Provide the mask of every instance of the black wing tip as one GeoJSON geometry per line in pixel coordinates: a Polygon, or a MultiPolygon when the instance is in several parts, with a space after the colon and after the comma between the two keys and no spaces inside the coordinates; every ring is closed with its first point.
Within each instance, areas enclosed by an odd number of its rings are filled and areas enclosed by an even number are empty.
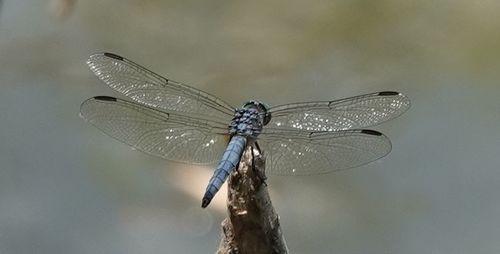
{"type": "Polygon", "coordinates": [[[389,96],[400,95],[401,93],[393,91],[382,91],[384,92],[379,92],[378,95],[381,96],[389,96]]]}
{"type": "Polygon", "coordinates": [[[94,100],[105,101],[115,101],[113,102],[117,101],[117,98],[108,96],[96,96],[92,98],[96,99],[94,100]]]}
{"type": "Polygon", "coordinates": [[[382,133],[374,130],[365,129],[360,131],[362,132],[361,133],[367,134],[369,135],[380,136],[384,135],[382,133]]]}
{"type": "Polygon", "coordinates": [[[104,53],[103,54],[103,55],[117,60],[122,61],[124,60],[124,58],[120,56],[113,53],[106,52],[104,53]]]}

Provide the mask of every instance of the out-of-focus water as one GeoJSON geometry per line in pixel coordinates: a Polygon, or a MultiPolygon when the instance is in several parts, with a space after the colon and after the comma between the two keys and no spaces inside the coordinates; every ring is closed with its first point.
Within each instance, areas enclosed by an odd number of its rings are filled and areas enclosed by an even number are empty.
{"type": "Polygon", "coordinates": [[[476,1],[266,1],[138,1],[7,0],[2,3],[0,16],[0,253],[214,253],[218,245],[221,221],[225,217],[223,192],[208,210],[199,209],[200,199],[212,169],[171,163],[135,151],[101,133],[78,117],[79,105],[84,99],[96,95],[118,95],[94,77],[85,65],[86,58],[94,52],[109,51],[125,56],[161,74],[217,95],[236,106],[249,99],[260,99],[272,105],[298,101],[327,100],[384,90],[397,90],[412,98],[412,109],[399,118],[375,128],[389,136],[393,143],[393,152],[382,160],[359,168],[327,175],[304,177],[270,177],[269,186],[291,253],[470,253],[487,254],[500,252],[497,238],[500,233],[500,170],[499,166],[500,140],[500,85],[500,19],[497,13],[500,2],[492,0],[476,1]]]}

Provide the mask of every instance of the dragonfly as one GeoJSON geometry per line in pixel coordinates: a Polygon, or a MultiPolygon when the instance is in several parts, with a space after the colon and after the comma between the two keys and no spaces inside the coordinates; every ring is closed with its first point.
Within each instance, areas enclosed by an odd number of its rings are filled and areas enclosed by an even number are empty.
{"type": "Polygon", "coordinates": [[[256,100],[250,100],[237,109],[220,98],[185,84],[161,76],[121,56],[111,53],[98,53],[90,56],[87,63],[94,74],[111,88],[128,98],[127,100],[109,96],[97,96],[86,100],[81,105],[80,116],[88,122],[112,137],[140,151],[172,161],[199,164],[213,164],[218,163],[202,198],[202,207],[206,208],[231,173],[237,166],[246,147],[253,144],[266,153],[266,172],[277,175],[304,175],[319,174],[361,166],[381,158],[390,153],[392,145],[388,137],[377,131],[366,128],[392,119],[400,115],[410,107],[410,100],[402,93],[391,91],[376,92],[338,100],[293,103],[271,107],[264,103],[256,100]]]}

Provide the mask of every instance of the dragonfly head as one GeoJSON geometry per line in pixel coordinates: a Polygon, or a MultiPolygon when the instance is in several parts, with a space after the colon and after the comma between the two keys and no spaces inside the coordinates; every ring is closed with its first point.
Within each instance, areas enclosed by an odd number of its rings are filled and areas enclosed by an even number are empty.
{"type": "Polygon", "coordinates": [[[271,112],[270,114],[269,109],[270,107],[266,104],[262,102],[254,100],[253,100],[246,102],[243,106],[243,108],[247,109],[250,108],[254,108],[258,110],[258,112],[264,116],[263,119],[263,125],[267,125],[270,122],[271,118],[271,112]]]}

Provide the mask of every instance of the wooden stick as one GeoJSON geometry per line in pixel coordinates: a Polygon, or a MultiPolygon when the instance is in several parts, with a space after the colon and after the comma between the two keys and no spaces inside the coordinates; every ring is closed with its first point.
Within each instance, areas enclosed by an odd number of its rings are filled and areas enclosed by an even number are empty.
{"type": "Polygon", "coordinates": [[[238,167],[230,176],[228,183],[228,217],[222,223],[222,237],[217,254],[276,254],[289,253],[280,227],[279,218],[275,211],[268,193],[265,181],[265,158],[253,144],[247,147],[243,154],[238,167]]]}

